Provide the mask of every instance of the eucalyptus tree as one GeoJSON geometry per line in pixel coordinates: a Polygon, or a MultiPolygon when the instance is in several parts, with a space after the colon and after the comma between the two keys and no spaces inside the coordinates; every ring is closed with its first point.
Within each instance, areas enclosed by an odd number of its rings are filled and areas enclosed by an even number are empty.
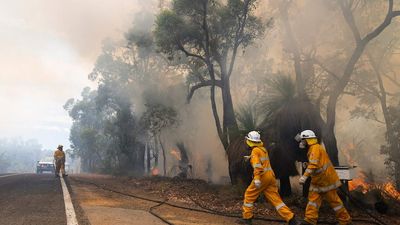
{"type": "Polygon", "coordinates": [[[382,146],[382,153],[387,155],[386,164],[394,176],[398,189],[400,186],[400,155],[398,134],[400,131],[397,125],[398,106],[400,99],[400,83],[397,81],[400,77],[396,70],[397,52],[400,41],[400,30],[397,25],[389,28],[388,32],[384,33],[382,36],[383,41],[373,43],[367,51],[366,58],[368,64],[356,72],[352,84],[357,94],[358,105],[351,111],[352,117],[363,117],[377,123],[385,126],[386,130],[386,144],[382,146]]]}
{"type": "MultiPolygon", "coordinates": [[[[146,110],[143,114],[141,118],[141,124],[144,131],[148,131],[154,139],[156,145],[160,146],[163,156],[163,169],[164,177],[166,174],[166,166],[167,166],[165,149],[162,138],[162,132],[169,128],[171,128],[177,124],[177,113],[175,109],[169,106],[167,106],[157,101],[151,100],[148,99],[146,105],[146,110]]],[[[155,154],[155,167],[159,166],[158,165],[158,154],[155,154]]]]}
{"type": "Polygon", "coordinates": [[[72,154],[80,158],[82,162],[82,169],[86,172],[108,172],[118,163],[115,158],[109,156],[113,155],[109,141],[109,137],[105,136],[104,129],[106,123],[107,115],[106,113],[99,110],[96,103],[97,91],[93,91],[88,88],[84,88],[81,95],[81,99],[70,99],[65,103],[64,108],[72,119],[73,123],[70,132],[70,137],[72,154]]]}
{"type": "MultiPolygon", "coordinates": [[[[349,84],[353,83],[352,78],[355,70],[368,45],[374,40],[378,38],[385,29],[391,24],[393,19],[400,15],[400,11],[394,9],[394,5],[393,0],[389,0],[385,3],[370,1],[346,0],[335,3],[323,1],[321,3],[333,13],[339,13],[344,20],[345,26],[327,22],[325,21],[334,21],[331,17],[321,18],[321,22],[325,22],[328,24],[320,24],[320,30],[316,31],[315,37],[311,40],[305,40],[306,44],[300,48],[299,38],[296,38],[296,33],[290,23],[290,16],[287,12],[289,5],[285,3],[281,12],[285,25],[289,41],[289,48],[293,56],[297,83],[298,92],[316,100],[318,106],[325,109],[321,113],[325,120],[323,124],[323,140],[333,164],[338,166],[338,150],[335,132],[337,105],[340,98],[344,94],[348,93],[349,84]],[[331,35],[332,30],[326,31],[326,27],[332,27],[339,28],[336,33],[341,35],[342,40],[335,42],[328,42],[337,45],[337,49],[343,49],[343,51],[323,51],[325,55],[316,47],[325,44],[323,39],[318,39],[322,33],[331,35]],[[369,18],[362,15],[366,15],[365,5],[378,5],[386,4],[382,20],[381,11],[374,24],[369,26],[364,26],[357,21],[369,18]],[[352,42],[349,42],[347,32],[352,38],[352,42]],[[326,101],[326,105],[318,104],[326,101]],[[317,89],[320,89],[318,93],[313,92],[317,89]],[[329,52],[332,54],[325,54],[329,52]]],[[[304,7],[315,5],[315,1],[309,1],[304,7]]],[[[374,7],[375,13],[382,8],[374,7]]]]}
{"type": "Polygon", "coordinates": [[[245,48],[264,33],[265,29],[265,24],[257,17],[254,14],[257,4],[256,0],[229,0],[225,1],[215,0],[200,0],[196,1],[186,0],[173,0],[171,8],[161,11],[156,19],[155,38],[157,44],[160,50],[171,58],[182,55],[187,56],[187,64],[191,64],[191,68],[195,68],[192,74],[195,79],[194,83],[191,84],[187,99],[190,101],[196,90],[206,87],[210,87],[210,101],[218,135],[225,149],[228,145],[228,141],[231,137],[238,129],[238,125],[235,116],[233,101],[231,95],[230,80],[234,72],[235,61],[240,48],[245,48]],[[218,113],[216,97],[216,87],[221,90],[222,108],[222,124],[218,113]]]}

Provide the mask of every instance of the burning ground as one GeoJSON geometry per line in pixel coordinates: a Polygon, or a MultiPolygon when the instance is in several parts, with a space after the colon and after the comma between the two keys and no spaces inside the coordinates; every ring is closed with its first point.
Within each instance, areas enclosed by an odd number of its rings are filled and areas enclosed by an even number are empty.
{"type": "MultiPolygon", "coordinates": [[[[241,212],[242,198],[242,188],[228,185],[216,185],[208,183],[202,180],[198,180],[156,177],[136,179],[137,178],[88,175],[76,175],[71,178],[72,189],[83,188],[90,188],[97,193],[102,191],[108,193],[109,199],[104,202],[116,201],[115,192],[128,194],[153,199],[164,199],[171,203],[184,207],[193,208],[218,213],[240,216],[241,212]],[[115,191],[110,193],[109,189],[115,191]]],[[[358,191],[363,187],[359,186],[350,192],[352,199],[357,200],[357,206],[350,202],[349,208],[355,224],[375,224],[368,222],[374,220],[364,211],[369,208],[369,213],[383,222],[387,224],[400,224],[400,200],[395,198],[400,194],[397,192],[390,194],[391,188],[390,183],[379,185],[371,186],[365,191],[358,191]],[[385,214],[378,213],[376,209],[378,202],[384,203],[387,207],[385,214]]],[[[273,207],[260,198],[256,208],[256,214],[258,217],[271,219],[279,219],[273,207]]],[[[294,210],[297,215],[303,216],[307,201],[297,195],[297,196],[284,199],[287,205],[294,210]]],[[[182,213],[189,217],[197,212],[185,210],[170,209],[166,211],[162,207],[157,211],[160,216],[166,216],[171,219],[178,217],[182,213]]],[[[195,224],[202,224],[209,219],[215,224],[232,224],[232,218],[220,216],[216,220],[212,214],[205,216],[200,216],[195,224]]],[[[320,217],[321,223],[326,224],[334,221],[334,214],[327,204],[323,204],[320,213],[320,217]]],[[[129,202],[136,202],[134,198],[125,199],[125,206],[129,202]]],[[[174,224],[185,224],[185,222],[175,220],[174,224]]],[[[352,189],[354,186],[356,181],[349,184],[352,189]]],[[[124,208],[123,204],[116,204],[120,207],[124,208]]],[[[267,224],[276,224],[272,222],[267,224]]]]}

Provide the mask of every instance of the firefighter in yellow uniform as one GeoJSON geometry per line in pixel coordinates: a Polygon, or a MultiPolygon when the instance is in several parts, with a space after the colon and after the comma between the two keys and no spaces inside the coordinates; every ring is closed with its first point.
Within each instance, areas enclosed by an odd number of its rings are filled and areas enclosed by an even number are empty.
{"type": "Polygon", "coordinates": [[[65,172],[65,154],[63,150],[63,146],[62,145],[58,145],[57,149],[54,153],[54,158],[56,166],[55,175],[56,177],[60,177],[59,176],[61,170],[62,176],[67,176],[65,172]]]}
{"type": "Polygon", "coordinates": [[[304,184],[309,176],[311,179],[311,184],[309,190],[307,208],[306,206],[305,218],[302,224],[317,224],[318,216],[318,211],[323,199],[324,199],[328,202],[335,212],[340,225],[346,225],[351,223],[351,218],[344,206],[342,201],[337,194],[337,188],[341,186],[341,183],[337,174],[330,160],[328,155],[323,146],[320,145],[314,132],[310,130],[303,130],[295,139],[300,142],[299,147],[308,149],[307,156],[309,162],[304,174],[299,180],[300,184],[304,184]]]}
{"type": "Polygon", "coordinates": [[[255,202],[262,192],[266,198],[275,208],[281,217],[291,225],[296,225],[297,223],[294,213],[288,208],[282,200],[278,192],[275,176],[270,164],[267,150],[263,147],[263,143],[260,138],[260,134],[256,131],[250,131],[246,137],[246,143],[251,149],[250,162],[254,170],[253,179],[251,183],[248,187],[244,195],[243,212],[242,219],[237,222],[240,224],[252,224],[254,202],[255,202]]]}

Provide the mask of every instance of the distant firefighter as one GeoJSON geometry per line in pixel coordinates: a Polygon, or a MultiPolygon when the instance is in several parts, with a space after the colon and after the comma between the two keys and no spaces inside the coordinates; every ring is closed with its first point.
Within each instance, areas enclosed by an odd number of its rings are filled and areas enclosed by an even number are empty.
{"type": "Polygon", "coordinates": [[[54,158],[56,166],[55,175],[56,177],[60,177],[59,175],[61,170],[61,172],[63,177],[68,175],[65,172],[65,154],[63,150],[63,145],[58,145],[58,146],[55,152],[54,153],[54,158]]]}
{"type": "Polygon", "coordinates": [[[255,202],[262,192],[266,198],[275,208],[281,217],[287,221],[289,225],[293,225],[297,224],[294,213],[288,208],[282,200],[279,194],[274,173],[271,167],[267,150],[264,147],[263,143],[260,138],[260,134],[256,131],[252,131],[247,134],[245,140],[247,145],[251,151],[251,155],[248,158],[254,170],[253,175],[253,180],[247,189],[244,196],[243,211],[243,218],[237,222],[241,224],[252,224],[254,202],[255,202]]]}
{"type": "Polygon", "coordinates": [[[338,195],[336,190],[341,184],[338,176],[332,164],[326,151],[318,142],[317,137],[313,131],[309,130],[304,130],[294,138],[299,142],[299,147],[307,150],[308,164],[304,174],[299,180],[300,184],[304,184],[309,177],[311,177],[311,185],[309,189],[308,202],[305,214],[305,218],[302,224],[306,225],[310,224],[314,225],[317,224],[318,216],[318,211],[324,198],[334,210],[340,225],[345,225],[350,224],[351,218],[338,195]]]}

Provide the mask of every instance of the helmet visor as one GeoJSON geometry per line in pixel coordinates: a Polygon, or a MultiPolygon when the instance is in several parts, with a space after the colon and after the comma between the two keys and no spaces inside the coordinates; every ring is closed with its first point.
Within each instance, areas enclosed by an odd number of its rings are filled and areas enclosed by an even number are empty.
{"type": "Polygon", "coordinates": [[[300,133],[299,133],[293,138],[298,142],[300,142],[302,139],[300,133]]]}

